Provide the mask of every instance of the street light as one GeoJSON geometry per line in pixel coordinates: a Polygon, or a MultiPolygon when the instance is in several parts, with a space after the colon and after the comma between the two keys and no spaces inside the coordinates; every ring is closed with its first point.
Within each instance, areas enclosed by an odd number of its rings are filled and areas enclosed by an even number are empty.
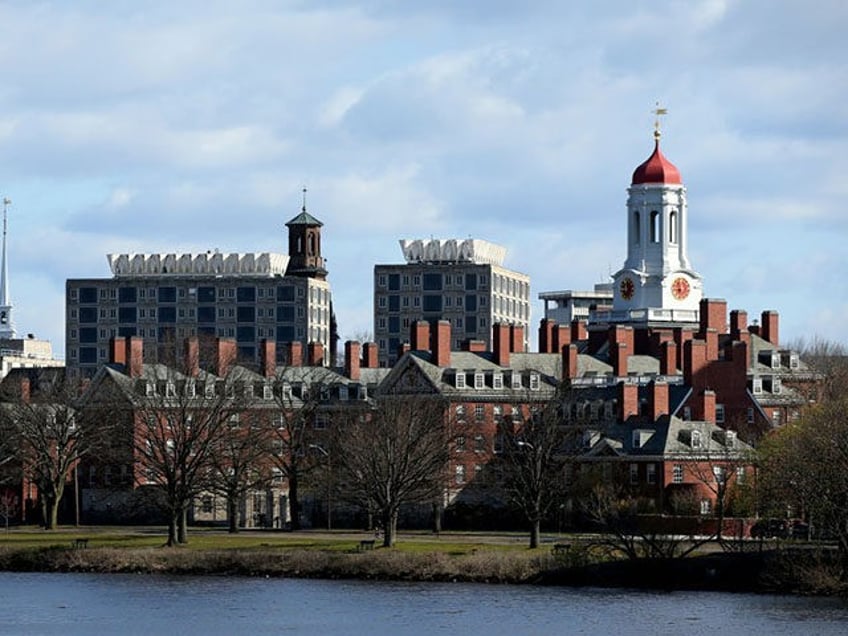
{"type": "Polygon", "coordinates": [[[332,504],[331,500],[332,484],[332,458],[330,452],[320,445],[312,443],[308,445],[309,448],[317,451],[327,458],[328,470],[327,487],[326,491],[327,507],[327,529],[329,532],[332,528],[332,504]]]}

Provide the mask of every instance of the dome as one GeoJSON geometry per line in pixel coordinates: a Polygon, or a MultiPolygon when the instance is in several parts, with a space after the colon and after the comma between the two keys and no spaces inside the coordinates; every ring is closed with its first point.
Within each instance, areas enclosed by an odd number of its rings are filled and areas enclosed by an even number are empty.
{"type": "Polygon", "coordinates": [[[651,156],[634,171],[632,179],[632,185],[645,184],[682,184],[681,176],[677,168],[669,161],[665,157],[661,152],[659,148],[659,139],[656,139],[655,148],[651,156]]]}

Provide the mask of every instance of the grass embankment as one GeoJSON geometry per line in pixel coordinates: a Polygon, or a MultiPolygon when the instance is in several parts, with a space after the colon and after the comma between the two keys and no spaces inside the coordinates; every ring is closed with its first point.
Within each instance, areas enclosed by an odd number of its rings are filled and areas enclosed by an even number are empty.
{"type": "Polygon", "coordinates": [[[649,589],[684,589],[815,594],[846,594],[846,589],[832,556],[812,550],[771,550],[742,553],[717,552],[683,559],[627,561],[611,560],[575,540],[569,554],[553,555],[550,544],[532,551],[515,535],[480,536],[457,534],[404,536],[393,549],[360,550],[360,541],[369,536],[337,533],[241,533],[233,536],[217,531],[192,531],[189,544],[176,548],[164,548],[162,534],[90,528],[51,532],[18,530],[0,535],[0,570],[18,571],[232,575],[340,579],[471,582],[626,587],[649,589]],[[83,537],[89,540],[87,548],[73,548],[74,540],[83,537]]]}

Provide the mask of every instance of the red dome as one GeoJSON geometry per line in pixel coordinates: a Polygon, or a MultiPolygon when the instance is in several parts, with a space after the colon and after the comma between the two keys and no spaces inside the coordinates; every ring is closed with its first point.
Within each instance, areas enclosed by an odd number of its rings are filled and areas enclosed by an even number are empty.
{"type": "Polygon", "coordinates": [[[651,156],[634,171],[632,179],[632,185],[643,184],[682,184],[681,176],[677,168],[669,161],[665,157],[661,152],[659,148],[659,140],[657,139],[654,150],[651,156]]]}

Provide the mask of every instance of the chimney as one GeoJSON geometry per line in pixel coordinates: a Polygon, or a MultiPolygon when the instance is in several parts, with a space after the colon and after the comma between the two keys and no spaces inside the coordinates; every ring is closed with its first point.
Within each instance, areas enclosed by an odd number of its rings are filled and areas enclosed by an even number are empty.
{"type": "Polygon", "coordinates": [[[361,344],[357,341],[346,341],[344,346],[345,356],[344,375],[351,380],[356,381],[360,380],[361,350],[361,344]]]}
{"type": "Polygon", "coordinates": [[[130,378],[140,378],[142,374],[144,358],[143,353],[143,338],[136,336],[131,336],[125,341],[126,347],[125,359],[126,371],[130,378]]]}
{"type": "Polygon", "coordinates": [[[261,350],[261,357],[262,373],[265,378],[274,378],[276,374],[276,341],[268,339],[263,339],[260,344],[261,350]]]}
{"type": "Polygon", "coordinates": [[[495,364],[501,367],[509,367],[510,359],[509,343],[510,339],[510,330],[509,325],[498,323],[493,326],[492,350],[495,364]]]}
{"type": "Polygon", "coordinates": [[[688,340],[684,346],[684,362],[683,367],[684,383],[696,389],[704,388],[706,384],[705,378],[703,377],[706,366],[706,342],[699,340],[688,340]]]}
{"type": "Polygon", "coordinates": [[[676,365],[678,369],[683,369],[684,364],[685,343],[693,338],[693,333],[680,327],[675,327],[673,330],[673,336],[677,351],[677,358],[676,365]]]}
{"type": "Polygon", "coordinates": [[[624,381],[619,383],[619,416],[621,421],[625,421],[631,417],[639,415],[638,385],[624,381]]]}
{"type": "Polygon", "coordinates": [[[562,358],[562,370],[563,380],[568,380],[575,379],[578,374],[578,349],[576,345],[568,344],[563,347],[561,352],[562,358]]]}
{"type": "Polygon", "coordinates": [[[628,372],[627,365],[630,352],[630,348],[626,342],[620,342],[610,346],[610,355],[613,368],[613,375],[616,377],[620,377],[627,376],[628,372]]]}
{"type": "Polygon", "coordinates": [[[655,381],[651,383],[651,413],[652,421],[657,421],[660,417],[669,413],[669,387],[668,383],[655,381]]]}
{"type": "Polygon", "coordinates": [[[553,347],[550,353],[560,353],[564,347],[571,344],[571,330],[569,325],[555,325],[553,332],[553,347]]]}
{"type": "Polygon", "coordinates": [[[577,343],[576,342],[588,339],[588,333],[585,321],[581,321],[577,319],[574,319],[571,324],[571,342],[577,343]]]}
{"type": "Polygon", "coordinates": [[[307,346],[307,366],[315,367],[316,366],[323,366],[324,360],[324,345],[320,342],[310,342],[307,346]]]}
{"type": "Polygon", "coordinates": [[[538,347],[540,353],[551,353],[555,351],[553,331],[556,329],[555,321],[545,318],[540,321],[538,336],[538,347]]]}
{"type": "Polygon", "coordinates": [[[124,337],[114,337],[110,339],[109,350],[109,359],[110,363],[124,365],[126,364],[126,345],[124,337]]]}
{"type": "Polygon", "coordinates": [[[730,313],[730,333],[733,340],[739,340],[742,333],[747,333],[747,312],[743,310],[732,310],[730,313]]]}
{"type": "Polygon", "coordinates": [[[695,419],[711,423],[715,423],[716,415],[716,396],[714,391],[710,390],[704,390],[699,396],[698,402],[696,407],[697,411],[695,419]]]}
{"type": "Polygon", "coordinates": [[[372,341],[364,344],[363,363],[363,368],[378,368],[378,345],[372,341]]]}
{"type": "Polygon", "coordinates": [[[761,317],[761,331],[760,336],[765,340],[769,342],[777,348],[779,345],[779,315],[777,311],[767,310],[762,312],[761,317]]]}
{"type": "Polygon", "coordinates": [[[404,342],[398,345],[397,354],[397,358],[399,359],[405,354],[412,350],[411,346],[409,342],[404,342]]]}
{"type": "Polygon", "coordinates": [[[445,320],[439,320],[435,327],[433,335],[433,345],[431,351],[431,362],[437,366],[443,368],[449,366],[451,358],[451,326],[449,321],[445,320]]]}
{"type": "Polygon", "coordinates": [[[31,382],[29,376],[22,375],[20,379],[20,383],[19,387],[20,391],[20,399],[23,404],[29,404],[31,400],[31,382]]]}
{"type": "Polygon", "coordinates": [[[725,300],[721,299],[715,299],[703,298],[700,302],[699,310],[700,324],[700,330],[701,338],[710,329],[714,329],[720,334],[727,333],[726,315],[727,311],[727,304],[725,300]]]}
{"type": "Polygon", "coordinates": [[[185,350],[184,367],[186,375],[190,377],[197,377],[199,374],[200,365],[199,354],[199,340],[197,336],[192,336],[185,339],[185,350]]]}
{"type": "Polygon", "coordinates": [[[485,342],[481,340],[472,339],[468,339],[463,342],[463,350],[468,352],[479,353],[484,353],[486,350],[486,346],[485,342]]]}
{"type": "Polygon", "coordinates": [[[510,325],[510,351],[514,353],[520,353],[525,351],[524,336],[524,327],[520,325],[510,325]]]}
{"type": "Polygon", "coordinates": [[[418,320],[413,323],[411,331],[410,344],[412,350],[419,351],[430,351],[430,322],[423,320],[418,320]]]}
{"type": "Polygon", "coordinates": [[[303,346],[301,342],[297,341],[287,343],[287,358],[286,362],[289,367],[299,367],[303,366],[303,346]]]}
{"type": "Polygon", "coordinates": [[[631,354],[634,352],[634,332],[632,327],[618,325],[614,325],[609,328],[608,335],[610,347],[612,351],[613,346],[620,343],[625,343],[631,354]]]}
{"type": "Polygon", "coordinates": [[[719,339],[717,330],[713,328],[709,328],[703,336],[706,343],[706,361],[717,361],[719,358],[719,339]]]}
{"type": "Polygon", "coordinates": [[[672,341],[665,341],[660,348],[660,374],[666,376],[677,374],[677,345],[672,341]]]}
{"type": "Polygon", "coordinates": [[[231,338],[221,338],[217,338],[216,365],[216,375],[219,377],[225,377],[228,373],[236,358],[236,341],[231,338]]]}

